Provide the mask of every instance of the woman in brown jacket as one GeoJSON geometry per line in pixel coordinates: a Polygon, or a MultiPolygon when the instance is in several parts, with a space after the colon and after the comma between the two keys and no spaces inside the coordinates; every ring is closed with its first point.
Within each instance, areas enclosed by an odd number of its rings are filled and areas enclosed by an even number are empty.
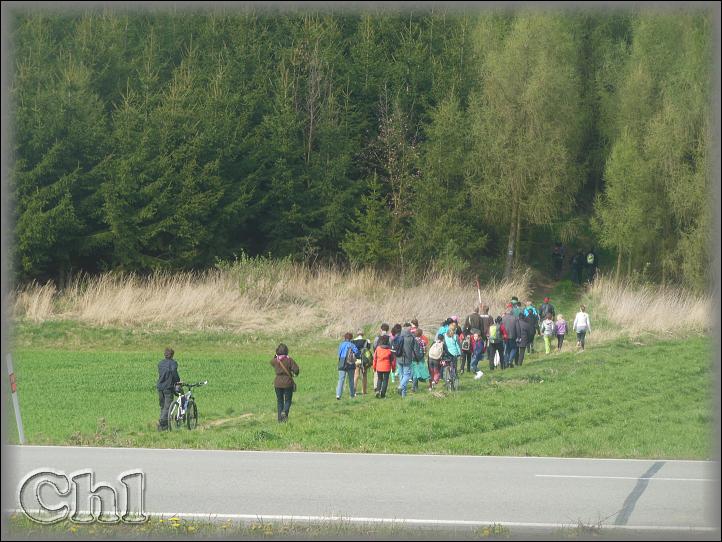
{"type": "Polygon", "coordinates": [[[277,399],[278,422],[287,422],[292,399],[293,392],[295,388],[295,384],[293,380],[293,375],[299,375],[299,368],[295,361],[288,356],[288,347],[282,343],[276,348],[276,355],[270,363],[274,367],[276,374],[274,382],[277,399]]]}

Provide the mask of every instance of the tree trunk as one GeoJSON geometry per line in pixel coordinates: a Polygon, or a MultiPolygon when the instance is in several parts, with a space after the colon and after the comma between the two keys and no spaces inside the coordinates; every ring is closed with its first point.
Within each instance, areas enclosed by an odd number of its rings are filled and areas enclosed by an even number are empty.
{"type": "Polygon", "coordinates": [[[506,261],[504,277],[508,279],[511,275],[514,251],[514,245],[516,237],[517,215],[518,210],[516,204],[512,204],[512,214],[510,224],[510,229],[508,241],[506,261]]]}
{"type": "Polygon", "coordinates": [[[519,264],[520,258],[520,241],[521,219],[521,213],[517,207],[517,218],[516,225],[515,244],[514,265],[516,268],[519,264]]]}
{"type": "Polygon", "coordinates": [[[621,248],[618,252],[616,268],[615,275],[615,281],[617,284],[619,283],[621,267],[622,263],[622,253],[621,248]]]}
{"type": "Polygon", "coordinates": [[[632,263],[632,256],[631,252],[628,253],[627,270],[627,279],[630,279],[631,277],[632,263]]]}

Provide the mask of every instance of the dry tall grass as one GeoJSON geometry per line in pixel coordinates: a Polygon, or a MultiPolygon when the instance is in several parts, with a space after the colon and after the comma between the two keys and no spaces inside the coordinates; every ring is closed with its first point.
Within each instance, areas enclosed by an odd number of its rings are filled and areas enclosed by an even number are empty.
{"type": "MultiPolygon", "coordinates": [[[[639,337],[646,334],[661,335],[687,335],[691,333],[706,333],[714,326],[713,308],[714,304],[711,296],[699,295],[678,288],[642,285],[635,285],[625,282],[618,283],[607,277],[600,277],[589,288],[588,295],[593,301],[595,309],[602,312],[612,324],[621,326],[622,332],[633,337],[639,337]]],[[[595,333],[601,340],[604,331],[600,334],[595,333]]],[[[596,332],[595,327],[592,322],[592,329],[596,332]]]]}
{"type": "MultiPolygon", "coordinates": [[[[244,333],[303,332],[320,329],[328,337],[380,322],[401,323],[415,317],[427,331],[433,332],[442,320],[453,314],[466,316],[478,301],[475,285],[463,283],[452,274],[431,271],[416,284],[408,286],[398,284],[392,276],[369,270],[347,272],[329,268],[310,269],[290,262],[247,258],[223,268],[202,273],[157,274],[144,278],[133,275],[104,274],[99,276],[77,278],[66,291],[57,292],[54,286],[33,284],[17,292],[13,306],[14,316],[40,322],[50,319],[77,320],[88,324],[129,326],[148,325],[180,329],[221,329],[244,333]]],[[[517,279],[483,285],[482,300],[491,306],[491,314],[499,314],[504,303],[514,294],[522,298],[529,292],[529,274],[522,274],[517,279]]]]}

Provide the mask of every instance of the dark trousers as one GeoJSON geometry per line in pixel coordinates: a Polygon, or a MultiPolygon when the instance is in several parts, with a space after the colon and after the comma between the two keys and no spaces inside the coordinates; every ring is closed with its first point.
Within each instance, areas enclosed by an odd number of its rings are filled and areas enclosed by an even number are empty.
{"type": "Polygon", "coordinates": [[[173,390],[159,390],[158,393],[159,399],[160,413],[159,424],[160,428],[168,428],[168,414],[169,410],[174,398],[173,390]]]}
{"type": "Polygon", "coordinates": [[[291,405],[293,392],[293,387],[285,388],[280,388],[276,387],[275,389],[277,400],[277,404],[278,420],[280,421],[282,418],[282,413],[287,419],[291,405]]]}
{"type": "Polygon", "coordinates": [[[516,339],[505,340],[505,352],[504,361],[502,364],[502,368],[505,369],[511,367],[517,360],[519,349],[516,342],[516,339]]]}
{"type": "Polygon", "coordinates": [[[381,397],[385,397],[387,391],[389,379],[390,371],[377,372],[378,378],[378,387],[377,391],[380,392],[381,397]]]}
{"type": "Polygon", "coordinates": [[[564,340],[564,335],[557,335],[558,343],[558,350],[561,350],[564,340]]]}
{"type": "Polygon", "coordinates": [[[498,350],[500,357],[500,364],[503,364],[504,353],[503,350],[503,343],[492,343],[490,342],[488,346],[487,351],[489,363],[489,369],[494,371],[495,367],[494,362],[495,354],[498,350]]]}
{"type": "Polygon", "coordinates": [[[517,365],[520,366],[524,363],[523,362],[526,352],[526,348],[522,348],[517,349],[518,358],[516,362],[517,365]]]}
{"type": "Polygon", "coordinates": [[[473,352],[470,351],[466,352],[462,352],[461,359],[461,371],[463,372],[464,370],[469,371],[471,370],[471,363],[472,353],[473,352]]]}

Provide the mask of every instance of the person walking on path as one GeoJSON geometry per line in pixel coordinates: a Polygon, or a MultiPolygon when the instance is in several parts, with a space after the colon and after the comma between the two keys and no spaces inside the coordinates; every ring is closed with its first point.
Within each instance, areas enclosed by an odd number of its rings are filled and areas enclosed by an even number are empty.
{"type": "Polygon", "coordinates": [[[378,376],[378,387],[375,394],[376,398],[385,398],[387,391],[390,373],[396,369],[396,360],[393,351],[390,346],[389,335],[381,336],[378,344],[374,351],[373,362],[373,369],[378,376]]]}
{"type": "Polygon", "coordinates": [[[168,429],[168,412],[173,401],[175,386],[182,382],[178,373],[178,363],[173,359],[174,351],[170,348],[166,348],[164,352],[164,359],[159,362],[158,367],[158,373],[159,375],[156,387],[158,392],[160,412],[158,427],[158,431],[164,431],[168,429]]]}
{"type": "Polygon", "coordinates": [[[504,343],[502,334],[500,328],[502,320],[501,316],[497,316],[489,328],[488,337],[487,355],[489,363],[489,369],[493,371],[496,367],[495,359],[497,353],[499,356],[499,365],[503,365],[503,355],[504,357],[503,347],[504,343]]]}
{"type": "MultiPolygon", "coordinates": [[[[389,336],[389,324],[383,322],[380,327],[380,333],[375,338],[373,344],[373,349],[374,353],[379,343],[379,341],[382,336],[389,336]]],[[[373,382],[374,390],[378,390],[378,376],[374,370],[373,378],[373,382]]]]}
{"type": "Polygon", "coordinates": [[[541,326],[542,330],[543,340],[544,338],[545,352],[547,355],[551,353],[551,341],[554,336],[556,331],[554,321],[550,312],[547,312],[541,326]]]}
{"type": "Polygon", "coordinates": [[[534,329],[534,333],[528,338],[526,349],[527,353],[534,354],[534,339],[538,329],[539,319],[539,313],[533,304],[531,300],[527,300],[525,309],[524,309],[523,313],[527,318],[528,322],[532,325],[534,329]]]}
{"type": "Polygon", "coordinates": [[[482,358],[482,355],[484,350],[485,342],[479,330],[475,328],[471,340],[471,352],[472,352],[470,369],[475,375],[475,379],[479,379],[483,376],[483,372],[479,370],[478,365],[482,358]]]}
{"type": "MultiPolygon", "coordinates": [[[[461,346],[458,339],[458,335],[456,333],[456,329],[453,323],[449,328],[444,336],[444,341],[446,358],[449,360],[449,370],[453,366],[458,375],[458,362],[461,355],[461,346]]],[[[442,368],[441,379],[445,378],[443,367],[442,368]]]]}
{"type": "Polygon", "coordinates": [[[512,310],[512,312],[514,316],[514,317],[518,318],[522,311],[519,301],[516,295],[511,298],[512,310]]]}
{"type": "Polygon", "coordinates": [[[434,342],[430,347],[428,351],[429,369],[430,375],[429,390],[432,390],[438,383],[441,377],[440,366],[440,362],[445,351],[444,339],[444,335],[438,334],[434,342]]]}
{"type": "Polygon", "coordinates": [[[502,368],[511,368],[517,361],[517,357],[518,349],[516,340],[519,336],[519,320],[513,313],[513,309],[508,309],[502,319],[503,333],[505,330],[505,358],[502,368]]]}
{"type": "Polygon", "coordinates": [[[521,367],[523,363],[527,348],[527,347],[534,338],[537,330],[533,318],[527,313],[522,313],[519,319],[519,336],[517,340],[519,353],[518,366],[521,367]]]}
{"type": "Polygon", "coordinates": [[[587,314],[585,305],[581,305],[579,311],[576,315],[573,324],[573,329],[577,335],[577,348],[584,351],[585,347],[585,337],[587,333],[591,333],[591,325],[589,315],[587,314]]]}
{"type": "Polygon", "coordinates": [[[593,246],[586,255],[584,261],[587,273],[587,281],[591,283],[594,282],[596,276],[598,265],[598,259],[593,246]]]}
{"type": "MultiPolygon", "coordinates": [[[[412,363],[423,359],[421,353],[419,345],[415,338],[410,332],[411,324],[405,323],[397,340],[401,341],[401,356],[397,358],[397,363],[400,379],[398,391],[402,397],[406,397],[408,383],[412,377],[412,363]]],[[[418,380],[416,383],[418,387],[418,380]]]]}
{"type": "Polygon", "coordinates": [[[476,306],[473,310],[473,312],[467,316],[463,329],[464,336],[473,334],[473,330],[481,330],[482,324],[480,313],[480,307],[476,306]]]}
{"type": "Polygon", "coordinates": [[[560,313],[557,317],[556,325],[557,345],[557,352],[561,352],[564,340],[566,333],[567,323],[562,314],[560,313]]]}
{"type": "Polygon", "coordinates": [[[420,380],[426,382],[430,381],[430,372],[425,357],[427,350],[428,339],[423,334],[423,330],[416,327],[412,327],[413,332],[412,333],[419,346],[420,358],[412,362],[412,391],[414,392],[418,391],[418,383],[420,380]]]}
{"type": "Polygon", "coordinates": [[[298,376],[300,371],[299,367],[293,359],[289,355],[288,346],[282,343],[277,346],[275,358],[269,363],[274,367],[276,375],[274,381],[274,385],[277,401],[277,408],[278,422],[287,422],[291,405],[293,393],[295,390],[295,383],[293,379],[293,375],[298,376]]]}
{"type": "Polygon", "coordinates": [[[356,368],[354,378],[354,386],[355,390],[359,390],[358,385],[359,377],[362,381],[362,395],[367,395],[367,371],[371,364],[373,352],[371,349],[371,344],[369,340],[363,337],[363,330],[359,328],[357,331],[357,337],[352,341],[359,351],[360,353],[356,361],[356,368]]]}
{"type": "Polygon", "coordinates": [[[551,313],[553,319],[556,315],[555,308],[551,301],[549,297],[544,297],[544,301],[541,305],[539,310],[539,314],[544,318],[547,313],[551,313]]]}
{"type": "Polygon", "coordinates": [[[343,391],[344,381],[348,378],[349,388],[349,394],[351,398],[355,398],[354,375],[356,368],[356,360],[360,353],[355,344],[351,341],[353,337],[352,333],[348,332],[344,335],[344,341],[339,345],[338,356],[338,371],[339,377],[336,392],[336,399],[340,400],[343,391]]]}

